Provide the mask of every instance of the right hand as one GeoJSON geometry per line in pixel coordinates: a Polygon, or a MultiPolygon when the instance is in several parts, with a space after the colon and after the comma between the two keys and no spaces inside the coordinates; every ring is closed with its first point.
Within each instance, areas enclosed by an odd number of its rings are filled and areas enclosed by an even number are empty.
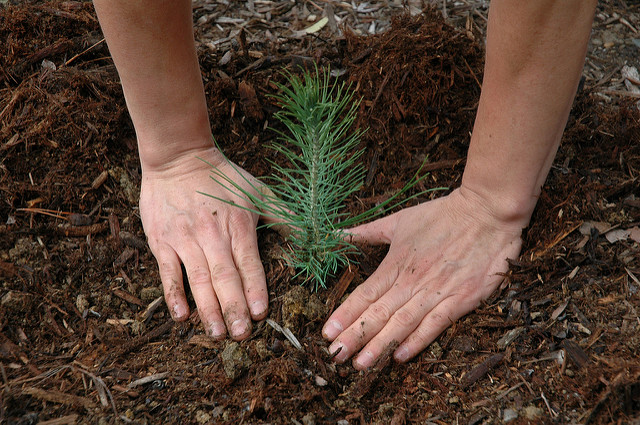
{"type": "Polygon", "coordinates": [[[149,245],[157,261],[167,304],[173,318],[181,322],[189,317],[189,309],[185,295],[181,262],[184,266],[200,318],[208,335],[218,339],[223,339],[228,331],[234,340],[244,339],[251,334],[251,320],[261,320],[267,315],[268,295],[264,270],[259,256],[256,231],[258,215],[203,195],[199,191],[232,201],[239,206],[251,206],[244,200],[210,179],[211,167],[196,157],[202,158],[218,168],[224,174],[248,190],[253,190],[239,173],[258,187],[258,181],[243,170],[227,161],[217,149],[211,147],[184,152],[170,162],[154,169],[143,168],[140,202],[140,214],[149,245]]]}

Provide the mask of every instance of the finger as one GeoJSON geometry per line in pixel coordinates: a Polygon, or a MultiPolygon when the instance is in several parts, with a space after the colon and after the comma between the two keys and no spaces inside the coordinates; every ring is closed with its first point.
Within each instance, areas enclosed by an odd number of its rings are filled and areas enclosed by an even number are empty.
{"type": "Polygon", "coordinates": [[[230,230],[233,258],[242,282],[242,286],[244,290],[244,296],[250,312],[251,316],[254,320],[260,320],[267,316],[268,308],[268,295],[264,270],[263,266],[260,260],[255,224],[252,220],[250,215],[243,212],[239,215],[244,218],[234,219],[230,230]]]}
{"type": "Polygon", "coordinates": [[[386,244],[390,244],[392,239],[395,228],[398,221],[398,214],[396,213],[368,223],[360,225],[346,231],[352,238],[348,241],[355,243],[368,243],[373,245],[386,244]]]}
{"type": "Polygon", "coordinates": [[[236,340],[242,340],[251,334],[251,323],[241,279],[234,261],[229,240],[222,238],[209,238],[202,243],[209,265],[211,285],[219,301],[223,316],[231,337],[236,340]]]}
{"type": "MultiPolygon", "coordinates": [[[[334,352],[341,347],[341,352],[334,358],[340,362],[346,360],[357,348],[358,343],[350,342],[354,339],[349,338],[350,344],[347,346],[342,345],[340,337],[344,331],[352,326],[364,311],[383,297],[396,280],[398,275],[398,271],[394,261],[386,257],[379,267],[365,282],[360,285],[349,295],[347,299],[330,317],[323,328],[322,334],[326,339],[334,341],[330,347],[330,352],[334,352]]],[[[362,335],[361,331],[351,327],[349,334],[354,333],[358,335],[362,335]]]]}
{"type": "Polygon", "coordinates": [[[212,284],[208,261],[201,248],[194,244],[185,247],[181,250],[183,257],[182,261],[185,267],[190,288],[198,309],[198,313],[208,335],[216,339],[221,339],[225,337],[226,332],[226,328],[218,298],[212,284]]]}
{"type": "MultiPolygon", "coordinates": [[[[419,326],[423,319],[430,311],[442,301],[442,296],[429,289],[425,288],[414,294],[411,299],[392,312],[388,320],[379,325],[381,329],[366,345],[355,358],[353,363],[355,368],[361,370],[365,369],[373,365],[375,361],[391,342],[395,340],[402,342],[419,326]]],[[[398,289],[396,296],[409,292],[408,290],[404,291],[398,289]]],[[[375,319],[380,321],[384,318],[380,317],[375,319]]],[[[361,317],[365,317],[367,313],[366,311],[361,317]]],[[[370,310],[375,311],[373,306],[370,310]]]]}
{"type": "Polygon", "coordinates": [[[402,363],[409,360],[418,354],[436,339],[440,334],[457,320],[464,315],[475,308],[475,304],[472,305],[469,301],[457,296],[452,296],[445,299],[436,306],[432,311],[427,314],[419,325],[401,344],[394,353],[394,357],[397,361],[402,363]]]}
{"type": "Polygon", "coordinates": [[[152,251],[156,259],[158,265],[160,278],[163,286],[165,301],[173,319],[177,321],[185,321],[189,316],[189,309],[185,294],[183,283],[181,263],[175,251],[167,245],[161,245],[152,247],[152,251]]]}

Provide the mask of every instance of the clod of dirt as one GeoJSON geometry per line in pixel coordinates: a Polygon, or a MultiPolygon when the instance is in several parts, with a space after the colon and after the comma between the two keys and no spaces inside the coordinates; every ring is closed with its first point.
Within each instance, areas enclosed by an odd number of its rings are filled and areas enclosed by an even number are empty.
{"type": "Polygon", "coordinates": [[[127,172],[121,167],[115,167],[109,170],[109,174],[114,180],[118,181],[121,187],[129,202],[134,205],[137,204],[139,198],[140,192],[138,185],[136,183],[132,182],[127,172]]]}
{"type": "Polygon", "coordinates": [[[530,406],[525,407],[524,412],[525,417],[530,420],[533,420],[539,417],[544,413],[543,409],[533,405],[528,405],[530,406]]]}
{"type": "Polygon", "coordinates": [[[84,294],[78,294],[76,298],[76,306],[79,312],[83,312],[87,310],[90,306],[90,304],[87,298],[84,294]]]}
{"type": "Polygon", "coordinates": [[[9,258],[17,264],[21,265],[27,262],[26,259],[32,256],[33,252],[36,252],[37,248],[37,242],[28,237],[26,238],[21,238],[17,240],[13,248],[9,250],[9,258]]]}
{"type": "Polygon", "coordinates": [[[227,377],[233,380],[240,376],[241,374],[251,366],[252,362],[245,350],[236,342],[229,342],[221,354],[223,368],[227,377]]]}
{"type": "Polygon", "coordinates": [[[201,424],[208,423],[211,419],[211,415],[201,410],[197,410],[195,414],[195,418],[197,422],[201,424]]]}
{"type": "Polygon", "coordinates": [[[142,288],[140,293],[140,297],[143,302],[148,304],[159,297],[163,296],[163,292],[161,288],[155,287],[144,287],[146,288],[142,288]]]}
{"type": "Polygon", "coordinates": [[[299,322],[300,317],[303,316],[310,321],[313,322],[321,320],[326,315],[326,306],[320,300],[317,294],[311,294],[308,290],[301,286],[295,286],[286,293],[283,298],[282,304],[283,322],[284,326],[290,329],[296,329],[299,322]]]}

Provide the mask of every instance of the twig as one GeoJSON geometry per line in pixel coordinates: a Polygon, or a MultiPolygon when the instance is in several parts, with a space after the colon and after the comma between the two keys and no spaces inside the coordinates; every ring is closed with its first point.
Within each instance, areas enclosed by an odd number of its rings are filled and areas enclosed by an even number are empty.
{"type": "Polygon", "coordinates": [[[640,99],[640,93],[637,93],[619,90],[606,90],[601,93],[603,93],[608,95],[612,95],[626,97],[636,98],[640,99]]]}
{"type": "Polygon", "coordinates": [[[384,78],[382,83],[381,84],[377,94],[373,102],[370,107],[369,112],[370,116],[372,114],[375,107],[386,85],[387,84],[391,74],[387,73],[384,78]]]}
{"type": "Polygon", "coordinates": [[[65,62],[63,66],[67,66],[81,56],[86,53],[90,51],[105,41],[105,38],[102,38],[102,39],[95,43],[94,44],[83,51],[77,54],[65,62]]]}
{"type": "Polygon", "coordinates": [[[553,417],[557,417],[559,415],[555,411],[550,405],[548,401],[543,392],[540,393],[540,394],[547,407],[549,412],[553,417]]]}
{"type": "Polygon", "coordinates": [[[501,393],[497,398],[498,400],[504,397],[510,393],[511,392],[519,388],[525,384],[526,383],[522,382],[520,383],[515,385],[501,393]]]}

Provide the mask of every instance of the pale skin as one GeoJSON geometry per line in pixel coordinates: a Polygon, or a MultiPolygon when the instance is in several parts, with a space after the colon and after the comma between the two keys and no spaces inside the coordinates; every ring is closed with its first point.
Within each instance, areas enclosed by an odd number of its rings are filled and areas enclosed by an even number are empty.
{"type": "MultiPolygon", "coordinates": [[[[360,285],[330,317],[322,330],[339,362],[352,358],[356,369],[368,368],[392,340],[400,343],[393,356],[402,363],[418,354],[452,323],[475,308],[497,288],[510,259],[520,255],[522,229],[527,226],[556,152],[579,81],[596,4],[595,0],[541,0],[529,3],[518,0],[492,0],[489,16],[486,63],[482,92],[461,186],[447,196],[412,207],[352,230],[355,241],[390,245],[388,254],[373,275],[360,285]]],[[[209,336],[242,340],[251,334],[251,321],[266,318],[268,299],[264,272],[259,257],[255,227],[259,217],[196,193],[196,189],[225,198],[229,193],[209,179],[210,167],[195,157],[202,157],[232,176],[234,172],[212,144],[203,86],[194,46],[190,1],[180,0],[93,0],[121,81],[138,140],[142,172],[140,211],[149,244],[158,264],[167,304],[174,320],[185,320],[189,315],[180,265],[184,264],[200,318],[209,336]]]]}

